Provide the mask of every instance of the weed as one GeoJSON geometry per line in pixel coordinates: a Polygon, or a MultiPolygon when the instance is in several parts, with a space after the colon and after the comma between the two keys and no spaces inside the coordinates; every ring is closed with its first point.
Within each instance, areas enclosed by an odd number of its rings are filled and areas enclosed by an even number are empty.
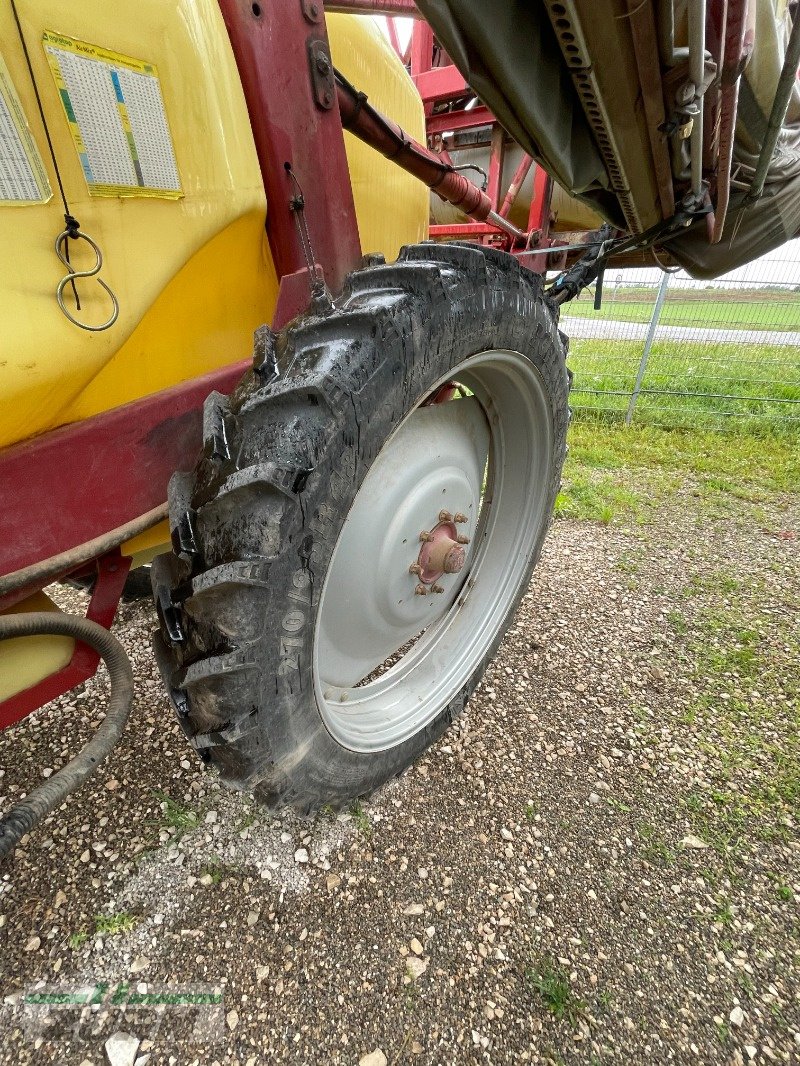
{"type": "Polygon", "coordinates": [[[674,863],[676,857],[675,853],[667,844],[658,830],[646,823],[640,823],[637,830],[644,844],[642,851],[642,857],[652,865],[661,865],[668,866],[674,863]]]}
{"type": "Polygon", "coordinates": [[[617,479],[607,476],[597,476],[592,473],[578,469],[569,469],[570,478],[565,478],[564,487],[557,497],[555,505],[556,517],[598,521],[604,525],[610,525],[617,517],[627,516],[640,517],[643,501],[637,493],[619,483],[617,479]]]}
{"type": "Polygon", "coordinates": [[[724,898],[716,902],[716,909],[713,914],[712,921],[716,924],[728,924],[733,920],[734,914],[729,902],[724,898]]]}
{"type": "Polygon", "coordinates": [[[162,818],[166,827],[174,829],[180,834],[197,827],[199,820],[198,812],[186,805],[180,803],[162,791],[154,793],[162,805],[162,818]]]}
{"type": "Polygon", "coordinates": [[[88,933],[82,929],[81,931],[70,934],[68,941],[70,946],[73,950],[77,950],[85,943],[88,938],[88,933]]]}
{"type": "Polygon", "coordinates": [[[364,809],[359,800],[355,800],[350,807],[350,813],[356,827],[363,837],[368,838],[372,836],[372,824],[368,814],[364,809]]]}
{"type": "Polygon", "coordinates": [[[565,1019],[573,1025],[585,1008],[585,1004],[574,995],[567,971],[550,957],[541,956],[534,965],[525,970],[525,978],[530,987],[537,992],[546,1008],[558,1019],[565,1019]]]}
{"type": "Polygon", "coordinates": [[[688,632],[688,625],[682,614],[674,610],[670,610],[666,616],[668,622],[676,634],[683,635],[688,632]]]}
{"type": "Polygon", "coordinates": [[[95,916],[95,932],[102,935],[109,936],[127,932],[135,925],[137,918],[133,915],[127,912],[122,912],[112,915],[105,915],[99,914],[95,916]]]}
{"type": "Polygon", "coordinates": [[[525,808],[525,818],[529,821],[534,821],[538,812],[537,811],[537,807],[533,801],[529,801],[525,808]]]}

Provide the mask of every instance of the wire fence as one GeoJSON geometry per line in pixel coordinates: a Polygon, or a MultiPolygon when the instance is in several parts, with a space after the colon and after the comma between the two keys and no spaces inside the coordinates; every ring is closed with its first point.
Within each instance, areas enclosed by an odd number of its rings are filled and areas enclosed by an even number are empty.
{"type": "Polygon", "coordinates": [[[792,241],[780,251],[714,281],[695,281],[682,272],[668,275],[645,269],[615,270],[612,263],[606,271],[601,309],[595,312],[593,287],[562,308],[561,328],[570,338],[570,366],[574,374],[572,404],[577,415],[678,426],[731,427],[757,432],[800,433],[800,241],[792,241]]]}

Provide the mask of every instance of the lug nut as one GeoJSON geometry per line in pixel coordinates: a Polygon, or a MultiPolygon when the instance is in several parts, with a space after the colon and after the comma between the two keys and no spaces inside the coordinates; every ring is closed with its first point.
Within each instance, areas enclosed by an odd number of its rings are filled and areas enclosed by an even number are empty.
{"type": "Polygon", "coordinates": [[[460,544],[467,544],[470,542],[470,538],[463,534],[459,534],[457,537],[457,542],[460,544]]]}
{"type": "Polygon", "coordinates": [[[431,587],[431,592],[439,594],[444,593],[445,589],[440,585],[434,583],[431,587]]]}
{"type": "Polygon", "coordinates": [[[468,520],[467,516],[460,512],[456,512],[453,519],[455,523],[466,523],[468,520]]]}
{"type": "Polygon", "coordinates": [[[409,566],[409,573],[416,575],[421,575],[422,571],[422,568],[419,563],[414,563],[409,566]]]}
{"type": "Polygon", "coordinates": [[[421,531],[419,535],[419,540],[424,543],[426,542],[430,542],[434,539],[432,535],[429,531],[421,531]]]}
{"type": "Polygon", "coordinates": [[[441,510],[438,517],[440,522],[449,522],[453,521],[453,516],[449,511],[445,510],[441,510]]]}
{"type": "Polygon", "coordinates": [[[421,583],[416,585],[415,590],[415,595],[424,596],[428,594],[428,589],[421,583]]]}

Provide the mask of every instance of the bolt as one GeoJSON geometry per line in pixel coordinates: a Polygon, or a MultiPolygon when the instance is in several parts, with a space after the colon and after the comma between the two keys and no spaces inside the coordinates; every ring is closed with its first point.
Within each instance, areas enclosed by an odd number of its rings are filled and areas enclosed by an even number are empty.
{"type": "Polygon", "coordinates": [[[432,535],[429,531],[421,531],[419,535],[419,540],[423,543],[430,542],[434,539],[432,535]]]}
{"type": "Polygon", "coordinates": [[[440,522],[444,523],[453,521],[453,516],[449,511],[445,510],[441,510],[438,517],[440,522]]]}
{"type": "Polygon", "coordinates": [[[457,542],[460,544],[467,544],[470,542],[470,538],[460,533],[457,537],[457,542]]]}
{"type": "Polygon", "coordinates": [[[319,14],[319,6],[315,3],[311,3],[309,9],[310,13],[313,18],[317,18],[319,14]]]}
{"type": "Polygon", "coordinates": [[[444,593],[445,589],[441,585],[433,584],[431,588],[431,592],[439,594],[444,593]]]}
{"type": "Polygon", "coordinates": [[[424,585],[420,583],[421,584],[417,584],[414,591],[416,596],[423,596],[428,594],[428,590],[424,585]]]}
{"type": "Polygon", "coordinates": [[[409,574],[420,575],[422,572],[422,566],[418,563],[414,563],[409,566],[409,574]]]}
{"type": "Polygon", "coordinates": [[[455,523],[466,523],[468,520],[467,516],[460,512],[457,512],[454,517],[455,523]]]}
{"type": "Polygon", "coordinates": [[[316,58],[316,66],[319,73],[326,76],[330,73],[330,64],[325,54],[319,53],[316,58]]]}

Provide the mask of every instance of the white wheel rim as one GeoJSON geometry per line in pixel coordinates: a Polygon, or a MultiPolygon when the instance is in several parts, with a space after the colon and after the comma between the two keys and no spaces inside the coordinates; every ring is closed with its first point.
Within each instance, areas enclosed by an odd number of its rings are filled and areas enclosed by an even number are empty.
{"type": "Polygon", "coordinates": [[[539,371],[519,353],[494,349],[471,357],[442,380],[455,380],[473,392],[473,397],[416,408],[389,438],[365,478],[340,533],[324,583],[319,604],[313,662],[315,693],[326,728],[339,743],[355,752],[375,752],[398,745],[428,725],[465,684],[487,654],[527,572],[539,538],[551,478],[552,422],[549,400],[539,371]],[[409,571],[421,548],[419,535],[437,524],[441,509],[468,519],[452,527],[469,537],[464,568],[425,585],[445,588],[443,593],[414,594],[421,578],[409,571]],[[363,681],[417,637],[413,645],[376,679],[363,681]],[[486,492],[481,496],[488,457],[486,492]]]}

